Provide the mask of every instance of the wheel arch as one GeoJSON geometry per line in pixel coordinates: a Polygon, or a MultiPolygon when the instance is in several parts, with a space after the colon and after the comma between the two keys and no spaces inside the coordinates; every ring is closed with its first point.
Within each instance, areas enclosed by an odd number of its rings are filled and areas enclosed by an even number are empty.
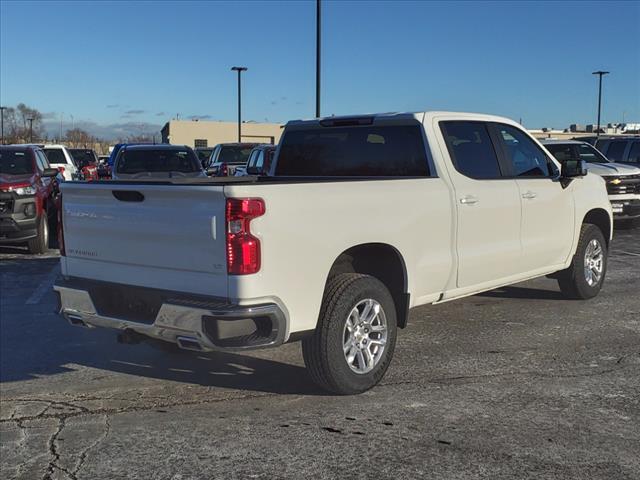
{"type": "Polygon", "coordinates": [[[582,224],[587,223],[595,225],[602,231],[604,237],[608,248],[612,234],[612,223],[611,218],[609,214],[605,209],[599,208],[595,208],[588,211],[585,215],[583,219],[582,224]]]}
{"type": "Polygon", "coordinates": [[[384,243],[367,243],[353,246],[342,252],[334,261],[328,273],[325,285],[327,285],[332,277],[344,273],[359,273],[373,276],[382,282],[389,290],[393,298],[396,310],[397,323],[400,328],[404,328],[407,323],[410,301],[410,295],[408,291],[408,277],[406,264],[402,255],[394,246],[384,243]]]}

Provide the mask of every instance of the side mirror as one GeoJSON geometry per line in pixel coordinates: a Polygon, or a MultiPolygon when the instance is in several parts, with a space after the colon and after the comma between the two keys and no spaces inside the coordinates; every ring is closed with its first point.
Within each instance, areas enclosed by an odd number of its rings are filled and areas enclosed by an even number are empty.
{"type": "Polygon", "coordinates": [[[246,168],[246,173],[249,175],[259,175],[257,176],[263,175],[262,169],[260,167],[252,166],[251,166],[246,168]]]}
{"type": "Polygon", "coordinates": [[[567,161],[562,165],[562,177],[566,178],[570,178],[581,177],[587,175],[586,161],[581,160],[573,160],[567,161]]]}
{"type": "Polygon", "coordinates": [[[211,176],[215,174],[216,173],[216,169],[209,167],[211,168],[206,168],[206,174],[209,176],[211,176]]]}
{"type": "Polygon", "coordinates": [[[59,172],[60,171],[56,168],[45,168],[43,171],[42,176],[45,177],[56,177],[59,172]]]}

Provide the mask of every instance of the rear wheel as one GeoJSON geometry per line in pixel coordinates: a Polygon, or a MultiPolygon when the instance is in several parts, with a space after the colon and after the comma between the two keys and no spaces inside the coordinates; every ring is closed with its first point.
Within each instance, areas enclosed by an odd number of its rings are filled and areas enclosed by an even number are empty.
{"type": "Polygon", "coordinates": [[[372,276],[348,273],[335,276],[330,280],[326,288],[318,324],[313,336],[303,340],[302,347],[305,363],[314,382],[324,389],[339,394],[354,394],[363,392],[375,386],[384,375],[392,359],[397,335],[397,324],[395,306],[391,295],[385,285],[372,276]]]}
{"type": "Polygon", "coordinates": [[[45,253],[48,249],[49,241],[49,232],[48,219],[45,211],[38,219],[37,224],[37,235],[33,238],[28,241],[28,249],[31,254],[41,254],[45,253]]]}
{"type": "Polygon", "coordinates": [[[592,224],[583,224],[581,231],[577,249],[570,267],[557,275],[559,285],[562,292],[567,298],[576,299],[587,299],[595,297],[601,289],[606,274],[608,255],[606,242],[602,231],[596,226],[592,224]]]}

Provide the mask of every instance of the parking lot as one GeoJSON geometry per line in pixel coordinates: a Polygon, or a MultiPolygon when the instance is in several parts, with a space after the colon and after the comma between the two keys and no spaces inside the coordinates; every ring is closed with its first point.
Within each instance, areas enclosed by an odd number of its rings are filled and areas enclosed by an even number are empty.
{"type": "Polygon", "coordinates": [[[600,296],[588,302],[562,300],[554,280],[543,278],[450,303],[412,310],[409,327],[401,332],[392,367],[380,386],[360,396],[332,397],[317,390],[306,375],[298,343],[250,354],[168,354],[144,345],[118,345],[112,332],[75,328],[53,313],[55,301],[50,287],[58,271],[57,253],[34,257],[9,247],[1,248],[1,464],[3,478],[46,479],[144,478],[173,479],[206,478],[569,478],[631,479],[640,477],[640,254],[639,229],[616,231],[606,284],[600,296]]]}

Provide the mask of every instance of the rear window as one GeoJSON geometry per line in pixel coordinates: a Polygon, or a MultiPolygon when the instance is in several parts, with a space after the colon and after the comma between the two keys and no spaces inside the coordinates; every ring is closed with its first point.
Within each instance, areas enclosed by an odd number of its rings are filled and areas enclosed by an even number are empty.
{"type": "Polygon", "coordinates": [[[135,174],[147,172],[177,172],[186,173],[201,171],[201,166],[193,152],[188,150],[124,150],[117,161],[116,172],[124,174],[135,174]]]}
{"type": "Polygon", "coordinates": [[[231,164],[235,163],[240,164],[246,164],[250,154],[254,147],[255,146],[222,146],[216,162],[221,163],[226,163],[231,164]]]}
{"type": "Polygon", "coordinates": [[[420,125],[398,125],[391,126],[318,127],[302,130],[292,130],[285,133],[280,147],[276,175],[289,176],[430,176],[424,142],[420,125]]]}
{"type": "Polygon", "coordinates": [[[74,160],[77,165],[81,167],[84,167],[96,161],[96,158],[93,150],[75,149],[71,149],[70,153],[74,160]]]}
{"type": "Polygon", "coordinates": [[[30,174],[34,173],[34,164],[33,160],[28,152],[11,150],[3,150],[0,151],[0,174],[19,175],[30,174]]]}
{"type": "Polygon", "coordinates": [[[62,149],[56,148],[43,148],[44,151],[48,159],[50,164],[67,164],[68,162],[66,157],[62,149]]]}

